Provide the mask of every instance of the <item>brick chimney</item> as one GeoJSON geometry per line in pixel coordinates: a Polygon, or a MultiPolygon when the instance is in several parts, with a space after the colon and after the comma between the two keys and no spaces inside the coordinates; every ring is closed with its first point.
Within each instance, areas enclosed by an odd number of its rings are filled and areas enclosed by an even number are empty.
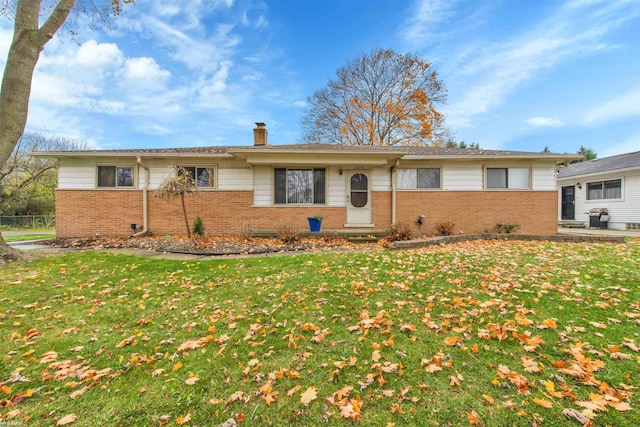
{"type": "Polygon", "coordinates": [[[267,141],[268,132],[266,129],[266,124],[262,122],[256,122],[256,127],[254,130],[254,146],[267,146],[267,141]]]}

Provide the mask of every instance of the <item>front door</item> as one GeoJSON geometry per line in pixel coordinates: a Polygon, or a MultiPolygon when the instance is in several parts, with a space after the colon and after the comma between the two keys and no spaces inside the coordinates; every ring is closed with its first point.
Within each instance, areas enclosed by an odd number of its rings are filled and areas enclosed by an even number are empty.
{"type": "Polygon", "coordinates": [[[370,178],[368,173],[363,171],[350,171],[347,175],[347,225],[352,226],[363,226],[371,224],[371,209],[370,178]]]}
{"type": "Polygon", "coordinates": [[[561,198],[561,220],[575,220],[575,186],[568,186],[562,187],[561,198]]]}

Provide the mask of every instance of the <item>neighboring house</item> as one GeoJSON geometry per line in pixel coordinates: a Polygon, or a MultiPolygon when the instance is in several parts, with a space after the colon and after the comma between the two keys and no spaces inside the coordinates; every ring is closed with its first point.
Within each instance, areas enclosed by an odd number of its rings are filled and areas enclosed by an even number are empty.
{"type": "Polygon", "coordinates": [[[59,177],[56,195],[57,235],[61,237],[105,235],[130,235],[134,231],[149,231],[157,235],[185,233],[180,202],[154,198],[154,191],[175,165],[186,167],[195,178],[199,191],[187,197],[187,211],[192,222],[199,215],[208,234],[237,234],[252,230],[273,230],[283,222],[301,230],[308,230],[307,217],[318,214],[324,217],[322,230],[356,230],[364,232],[388,229],[392,223],[408,224],[416,234],[434,234],[435,223],[449,221],[455,224],[455,233],[475,233],[494,230],[497,223],[519,224],[521,233],[548,235],[557,233],[557,208],[556,165],[577,158],[573,155],[468,149],[449,149],[426,147],[381,147],[322,144],[268,145],[265,123],[257,123],[252,146],[45,152],[33,154],[59,159],[59,177]]]}
{"type": "Polygon", "coordinates": [[[558,174],[559,198],[559,218],[560,222],[575,220],[589,227],[589,210],[606,207],[609,217],[608,228],[620,230],[640,230],[640,151],[572,164],[560,170],[558,174]]]}

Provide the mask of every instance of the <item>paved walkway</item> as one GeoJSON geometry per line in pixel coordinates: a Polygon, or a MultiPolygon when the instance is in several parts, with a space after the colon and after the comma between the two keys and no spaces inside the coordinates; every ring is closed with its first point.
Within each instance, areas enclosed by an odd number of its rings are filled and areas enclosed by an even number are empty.
{"type": "Polygon", "coordinates": [[[631,231],[623,230],[599,229],[575,228],[558,228],[558,234],[565,235],[587,235],[610,236],[616,236],[633,237],[640,238],[640,230],[631,231]]]}

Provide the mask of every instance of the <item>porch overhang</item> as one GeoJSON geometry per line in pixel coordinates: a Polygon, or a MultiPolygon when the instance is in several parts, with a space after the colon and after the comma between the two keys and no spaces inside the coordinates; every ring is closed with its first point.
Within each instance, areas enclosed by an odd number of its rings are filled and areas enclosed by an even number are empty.
{"type": "Polygon", "coordinates": [[[235,149],[227,151],[236,158],[244,160],[251,165],[280,165],[287,166],[291,165],[328,166],[337,166],[348,167],[353,165],[368,166],[391,166],[395,164],[396,160],[401,158],[406,153],[390,152],[367,153],[343,150],[339,152],[334,151],[316,150],[282,150],[272,149],[261,152],[256,150],[238,150],[235,149]]]}

